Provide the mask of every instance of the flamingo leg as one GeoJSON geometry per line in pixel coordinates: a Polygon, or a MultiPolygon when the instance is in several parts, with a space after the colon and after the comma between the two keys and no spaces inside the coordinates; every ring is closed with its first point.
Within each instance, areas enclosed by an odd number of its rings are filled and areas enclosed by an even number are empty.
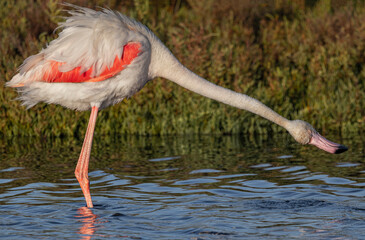
{"type": "Polygon", "coordinates": [[[98,107],[92,107],[92,108],[90,117],[87,130],[85,136],[82,148],[78,162],[75,171],[75,175],[80,185],[84,195],[87,205],[88,208],[92,208],[93,206],[90,193],[90,183],[88,177],[88,169],[91,150],[92,144],[95,125],[98,112],[98,107]]]}

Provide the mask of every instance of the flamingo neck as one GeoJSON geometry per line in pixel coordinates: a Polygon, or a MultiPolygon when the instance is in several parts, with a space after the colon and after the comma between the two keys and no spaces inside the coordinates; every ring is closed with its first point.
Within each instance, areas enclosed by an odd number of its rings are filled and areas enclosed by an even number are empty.
{"type": "MultiPolygon", "coordinates": [[[[156,76],[162,77],[172,81],[185,88],[201,95],[240,109],[246,110],[265,118],[287,129],[290,125],[290,121],[277,113],[259,101],[244,94],[238,93],[233,91],[216,85],[200,77],[183,66],[171,53],[166,47],[163,47],[158,54],[153,57],[159,58],[157,62],[158,64],[156,74],[156,76]],[[163,50],[164,54],[161,53],[163,50]]],[[[157,59],[152,59],[152,63],[156,62],[157,59]]]]}

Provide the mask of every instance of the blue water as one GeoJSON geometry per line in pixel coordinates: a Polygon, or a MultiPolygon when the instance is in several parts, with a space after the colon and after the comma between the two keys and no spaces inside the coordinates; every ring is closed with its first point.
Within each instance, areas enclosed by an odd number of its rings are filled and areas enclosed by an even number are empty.
{"type": "Polygon", "coordinates": [[[91,192],[95,208],[91,209],[86,208],[83,196],[73,173],[83,141],[71,138],[59,139],[0,139],[0,239],[236,239],[365,239],[365,165],[364,140],[357,136],[340,138],[331,137],[349,146],[351,150],[340,155],[330,155],[312,147],[296,145],[287,135],[263,138],[245,138],[238,136],[208,136],[141,137],[113,138],[97,136],[94,142],[90,167],[91,192]]]}

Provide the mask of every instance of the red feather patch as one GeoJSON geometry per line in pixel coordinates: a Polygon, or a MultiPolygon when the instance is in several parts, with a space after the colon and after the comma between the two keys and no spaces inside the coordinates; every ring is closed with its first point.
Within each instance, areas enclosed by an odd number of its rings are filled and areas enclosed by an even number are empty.
{"type": "Polygon", "coordinates": [[[140,51],[141,43],[127,43],[123,48],[123,53],[120,59],[116,56],[112,67],[106,69],[99,75],[94,77],[90,77],[93,70],[92,67],[86,71],[80,74],[81,67],[77,67],[70,71],[66,72],[61,72],[58,70],[61,65],[66,64],[63,62],[51,61],[51,66],[49,70],[45,72],[42,78],[42,81],[53,83],[61,82],[66,83],[66,82],[70,83],[93,82],[97,82],[105,80],[114,76],[118,73],[124,69],[137,57],[140,51]]]}

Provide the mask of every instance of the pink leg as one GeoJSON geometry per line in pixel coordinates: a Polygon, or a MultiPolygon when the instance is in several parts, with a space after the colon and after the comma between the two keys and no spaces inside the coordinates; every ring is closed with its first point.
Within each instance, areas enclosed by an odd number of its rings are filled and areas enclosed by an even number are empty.
{"type": "Polygon", "coordinates": [[[98,111],[98,108],[94,106],[92,108],[90,117],[87,130],[85,136],[82,148],[78,162],[75,171],[75,175],[80,185],[84,195],[87,205],[87,207],[92,208],[93,208],[93,206],[90,193],[90,185],[88,177],[88,171],[89,161],[91,150],[94,130],[98,111]]]}

